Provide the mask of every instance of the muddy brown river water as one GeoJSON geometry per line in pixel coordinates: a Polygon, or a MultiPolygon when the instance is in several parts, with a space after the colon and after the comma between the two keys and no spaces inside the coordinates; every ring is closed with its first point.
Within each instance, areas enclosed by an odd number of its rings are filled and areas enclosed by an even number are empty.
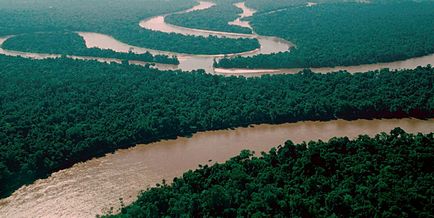
{"type": "MultiPolygon", "coordinates": [[[[163,70],[174,70],[178,69],[188,71],[202,69],[211,74],[219,74],[227,76],[260,76],[266,74],[291,74],[299,72],[301,69],[297,68],[289,69],[225,69],[213,67],[213,61],[222,57],[241,56],[250,56],[260,54],[268,54],[288,51],[294,46],[291,42],[275,37],[257,35],[256,33],[250,34],[244,34],[194,29],[172,25],[165,22],[165,17],[170,14],[143,19],[139,24],[142,28],[169,33],[176,33],[184,35],[202,36],[206,37],[211,36],[234,38],[254,38],[258,40],[260,44],[260,48],[250,51],[234,54],[199,55],[178,53],[167,51],[161,51],[134,46],[121,42],[114,38],[105,34],[89,32],[77,32],[84,39],[88,48],[95,47],[103,49],[111,49],[118,52],[126,52],[131,51],[137,53],[149,52],[153,54],[163,54],[171,56],[177,56],[180,62],[179,65],[156,64],[156,68],[163,70]]],[[[313,72],[326,73],[333,71],[345,70],[352,73],[359,72],[364,72],[383,68],[396,69],[409,69],[430,64],[434,64],[434,54],[413,58],[406,60],[387,63],[382,63],[353,66],[339,66],[331,68],[312,68],[313,72]]],[[[242,2],[233,4],[242,10],[242,12],[237,20],[229,22],[230,25],[237,25],[246,27],[250,27],[250,23],[241,19],[254,15],[255,11],[249,8],[242,2]]],[[[49,54],[43,54],[5,50],[0,48],[0,54],[38,59],[59,57],[61,55],[49,54]]],[[[214,3],[205,1],[198,1],[198,5],[184,11],[176,12],[176,14],[180,14],[198,10],[205,10],[214,6],[214,3]]],[[[95,60],[103,62],[120,62],[120,60],[94,57],[85,57],[69,56],[76,59],[95,60]]],[[[144,65],[144,62],[131,61],[131,63],[144,65]]],[[[0,46],[7,37],[0,37],[0,46]]]]}
{"type": "Polygon", "coordinates": [[[249,22],[248,21],[244,21],[241,19],[253,16],[254,13],[256,13],[256,11],[247,7],[245,4],[245,2],[238,2],[240,3],[235,3],[234,6],[239,8],[243,11],[242,12],[237,19],[231,22],[228,23],[231,25],[233,25],[247,28],[252,29],[252,28],[249,22]]]}
{"type": "MultiPolygon", "coordinates": [[[[385,120],[365,120],[347,121],[339,120],[324,122],[302,122],[277,125],[258,125],[252,128],[239,128],[232,130],[211,131],[198,133],[189,138],[179,138],[175,140],[167,140],[117,151],[113,154],[74,165],[73,167],[54,173],[49,178],[39,180],[32,184],[21,188],[7,198],[0,200],[0,217],[89,217],[108,212],[112,206],[116,211],[120,206],[119,197],[127,204],[132,202],[140,191],[154,185],[164,179],[170,181],[189,169],[195,169],[199,164],[222,162],[235,155],[245,148],[258,152],[265,151],[288,140],[299,142],[311,140],[326,140],[335,136],[346,136],[353,138],[360,134],[374,135],[380,132],[387,132],[398,126],[409,132],[415,133],[420,132],[425,133],[434,132],[434,120],[400,119],[387,119],[385,120]]],[[[252,69],[214,69],[212,65],[213,59],[223,55],[193,55],[154,50],[132,46],[121,42],[110,36],[98,33],[80,32],[88,47],[98,47],[123,52],[133,51],[138,53],[149,52],[157,54],[177,55],[181,62],[179,66],[156,66],[162,69],[180,69],[185,70],[204,69],[208,72],[217,74],[254,76],[273,73],[296,73],[300,69],[282,69],[274,70],[252,69]]],[[[264,37],[253,34],[238,34],[189,29],[166,24],[163,15],[142,21],[140,25],[145,28],[160,28],[159,31],[177,32],[181,34],[215,35],[219,36],[257,38],[261,44],[261,48],[241,54],[246,56],[261,53],[265,54],[288,49],[292,46],[289,42],[273,37],[264,37]]],[[[382,68],[401,69],[434,64],[434,54],[402,61],[347,67],[323,68],[312,69],[317,72],[327,72],[341,70],[347,70],[351,72],[360,72],[382,68]]],[[[27,53],[0,49],[0,53],[15,56],[21,56],[38,59],[42,58],[57,57],[56,55],[27,53]]],[[[240,3],[235,6],[244,10],[240,17],[231,24],[248,26],[241,18],[250,16],[255,13],[240,3]]],[[[184,12],[206,9],[213,6],[213,3],[202,2],[195,7],[184,12]]],[[[0,40],[0,45],[8,38],[3,36],[0,40]]],[[[102,59],[100,61],[113,62],[118,60],[102,59]]]]}
{"type": "Polygon", "coordinates": [[[349,121],[339,120],[324,122],[302,122],[277,125],[258,125],[251,128],[239,128],[232,130],[211,131],[198,133],[189,138],[179,138],[175,140],[167,140],[145,145],[141,145],[128,149],[121,150],[103,157],[77,164],[70,168],[55,173],[47,179],[38,180],[34,184],[21,188],[8,198],[0,200],[0,211],[1,217],[93,217],[97,214],[106,213],[112,206],[115,210],[120,207],[119,197],[126,203],[131,203],[140,191],[154,185],[164,179],[171,181],[174,177],[179,176],[188,169],[195,169],[200,164],[207,164],[210,159],[214,162],[222,162],[235,155],[245,148],[258,152],[265,151],[286,141],[291,140],[297,143],[308,140],[326,140],[335,136],[346,136],[353,138],[360,134],[373,135],[382,132],[388,132],[395,127],[400,127],[409,132],[415,133],[420,132],[425,133],[434,132],[434,120],[400,119],[387,119],[385,120],[363,120],[349,121]]]}

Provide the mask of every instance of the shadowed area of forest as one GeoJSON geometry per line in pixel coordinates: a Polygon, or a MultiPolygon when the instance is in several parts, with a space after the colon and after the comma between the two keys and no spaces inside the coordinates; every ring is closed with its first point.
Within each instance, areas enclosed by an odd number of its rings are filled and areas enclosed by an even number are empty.
{"type": "Polygon", "coordinates": [[[125,64],[105,64],[92,61],[77,61],[66,59],[31,60],[0,55],[0,179],[1,195],[5,196],[21,186],[78,162],[124,147],[206,130],[221,129],[259,123],[280,123],[307,120],[319,120],[368,118],[411,117],[425,118],[434,115],[434,69],[430,66],[411,70],[391,71],[385,70],[354,74],[339,72],[327,74],[316,74],[307,70],[295,75],[279,75],[256,78],[228,77],[209,75],[201,71],[191,73],[163,71],[125,64]]]}

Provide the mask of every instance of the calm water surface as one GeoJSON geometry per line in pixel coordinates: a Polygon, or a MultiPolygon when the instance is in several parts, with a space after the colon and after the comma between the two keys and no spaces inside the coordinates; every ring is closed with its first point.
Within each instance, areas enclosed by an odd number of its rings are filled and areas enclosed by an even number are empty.
{"type": "MultiPolygon", "coordinates": [[[[254,76],[260,76],[266,74],[291,74],[299,72],[300,68],[286,69],[222,69],[213,67],[213,61],[225,56],[229,57],[238,55],[245,56],[250,56],[258,54],[269,54],[288,50],[294,46],[289,42],[276,37],[260,36],[256,34],[242,34],[193,29],[172,25],[165,22],[166,15],[162,15],[142,20],[139,25],[143,28],[169,33],[177,33],[185,35],[205,36],[206,37],[212,35],[221,37],[238,38],[257,38],[260,44],[260,48],[252,51],[235,54],[199,55],[185,54],[166,51],[161,51],[134,46],[121,42],[110,36],[98,33],[84,32],[77,33],[84,38],[87,48],[96,47],[104,49],[110,49],[120,52],[127,52],[131,51],[137,53],[149,52],[153,54],[162,54],[172,56],[177,56],[180,61],[179,65],[156,64],[156,68],[163,70],[174,70],[178,69],[188,71],[199,69],[203,69],[209,73],[229,76],[233,75],[254,76]]],[[[415,58],[402,61],[398,61],[387,63],[369,64],[354,66],[339,66],[331,68],[311,68],[314,72],[325,73],[333,71],[345,70],[352,73],[359,72],[364,72],[383,68],[396,69],[409,69],[430,64],[434,64],[434,54],[415,58]]],[[[20,56],[37,59],[50,58],[55,58],[61,55],[31,53],[5,50],[0,48],[0,54],[4,54],[14,56],[20,56]]],[[[243,1],[234,5],[243,11],[236,20],[229,24],[245,26],[249,27],[250,24],[242,19],[253,15],[255,11],[246,7],[243,1]]],[[[185,11],[177,12],[177,14],[186,13],[197,10],[206,10],[216,5],[211,2],[199,1],[199,4],[185,11]]],[[[69,56],[78,59],[88,59],[97,60],[103,62],[120,62],[120,60],[94,57],[85,57],[69,56]]],[[[130,63],[144,65],[146,62],[132,61],[130,63]]],[[[8,38],[4,37],[0,39],[0,46],[8,38]]]]}
{"type": "Polygon", "coordinates": [[[231,22],[228,23],[231,25],[233,25],[247,28],[252,29],[252,28],[249,22],[248,21],[244,21],[241,19],[245,18],[253,16],[253,15],[256,11],[247,7],[246,8],[245,2],[238,2],[240,3],[235,3],[234,6],[241,9],[242,11],[242,12],[237,19],[231,22]]]}
{"type": "MultiPolygon", "coordinates": [[[[371,120],[315,122],[302,122],[278,125],[259,125],[252,128],[238,128],[234,130],[208,131],[196,134],[190,138],[179,138],[175,140],[168,140],[117,151],[104,157],[77,164],[70,168],[55,173],[47,179],[38,180],[33,184],[19,189],[10,197],[0,201],[0,215],[6,217],[93,217],[97,214],[105,213],[112,207],[116,209],[120,206],[119,197],[123,198],[125,203],[130,203],[135,199],[140,190],[153,186],[163,179],[170,180],[189,169],[194,169],[200,164],[207,164],[209,159],[213,162],[222,162],[244,149],[250,149],[257,152],[266,151],[288,139],[298,143],[307,140],[328,139],[334,136],[347,136],[352,138],[360,134],[373,135],[383,131],[387,132],[398,126],[409,132],[434,132],[434,120],[399,119],[371,120]]],[[[97,33],[80,32],[79,34],[85,39],[87,47],[98,47],[123,52],[132,51],[138,53],[150,52],[156,54],[177,55],[181,62],[179,66],[156,65],[162,69],[177,69],[190,70],[202,68],[209,72],[227,75],[237,75],[256,76],[268,73],[297,73],[299,69],[264,70],[260,69],[212,69],[212,63],[215,58],[221,58],[223,55],[192,55],[161,51],[132,46],[121,42],[110,36],[97,33]]],[[[278,38],[244,34],[225,33],[212,31],[189,29],[164,23],[164,15],[141,21],[141,27],[167,32],[175,32],[187,35],[214,35],[218,36],[256,38],[260,41],[262,48],[241,54],[247,56],[261,53],[266,54],[278,51],[285,51],[291,48],[291,44],[278,38]]],[[[313,68],[318,72],[327,72],[341,70],[356,72],[387,68],[395,69],[410,68],[434,63],[434,55],[389,63],[347,67],[323,68],[313,68]]],[[[60,55],[26,53],[0,49],[0,53],[15,56],[21,56],[38,59],[58,57],[60,55]]],[[[245,7],[243,3],[235,5],[243,10],[241,17],[232,23],[242,25],[249,25],[240,19],[251,15],[255,12],[245,7]]],[[[201,2],[196,7],[180,13],[210,8],[215,4],[208,2],[201,2]]],[[[105,62],[119,62],[115,59],[96,58],[105,62]]],[[[93,57],[70,57],[80,59],[96,59],[93,57]]],[[[0,45],[8,38],[3,36],[0,40],[0,45]]],[[[139,61],[134,64],[144,64],[139,61]]]]}
{"type": "Polygon", "coordinates": [[[353,138],[360,134],[374,135],[380,132],[387,132],[398,126],[409,132],[415,133],[420,132],[425,133],[434,132],[434,120],[400,119],[391,119],[389,120],[366,120],[346,121],[340,120],[325,122],[302,122],[277,125],[259,125],[252,128],[239,128],[232,130],[213,131],[198,133],[189,138],[179,138],[175,140],[168,140],[117,151],[104,157],[77,164],[70,168],[55,173],[47,179],[39,180],[33,184],[19,189],[10,197],[0,201],[0,214],[5,217],[91,217],[108,211],[110,207],[119,208],[119,198],[123,198],[125,203],[131,203],[136,197],[140,190],[153,186],[163,179],[170,181],[189,169],[195,169],[200,164],[207,164],[209,159],[215,162],[222,162],[235,155],[245,148],[258,152],[265,151],[289,139],[297,143],[308,140],[326,140],[335,136],[346,136],[353,138]]]}

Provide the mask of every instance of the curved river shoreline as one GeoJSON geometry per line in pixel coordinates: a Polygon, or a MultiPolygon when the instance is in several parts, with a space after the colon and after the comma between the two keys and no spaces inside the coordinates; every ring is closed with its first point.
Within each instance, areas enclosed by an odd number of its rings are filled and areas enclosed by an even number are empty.
{"type": "Polygon", "coordinates": [[[0,214],[6,217],[93,217],[98,214],[107,213],[112,206],[116,211],[120,206],[119,197],[127,204],[135,200],[139,191],[153,186],[164,179],[171,181],[175,177],[190,169],[195,169],[200,164],[222,162],[233,156],[237,155],[242,149],[249,149],[259,153],[290,140],[298,143],[311,140],[327,140],[332,137],[346,136],[353,138],[360,134],[374,135],[381,132],[388,132],[398,126],[409,132],[416,133],[420,132],[425,133],[434,132],[434,119],[427,120],[409,119],[386,119],[384,120],[359,120],[351,121],[337,120],[325,122],[307,122],[289,123],[277,125],[257,125],[252,128],[237,128],[233,130],[225,130],[202,132],[195,134],[190,138],[181,137],[175,140],[167,140],[116,151],[103,157],[76,164],[72,167],[52,174],[49,178],[38,180],[33,184],[21,188],[8,198],[0,200],[0,214]]]}
{"type": "MultiPolygon", "coordinates": [[[[35,53],[27,52],[13,51],[1,48],[1,45],[8,39],[15,36],[6,36],[4,37],[0,37],[0,54],[6,55],[8,56],[28,58],[38,60],[52,58],[59,58],[63,56],[59,54],[53,54],[35,53]]],[[[66,57],[77,60],[93,60],[104,63],[118,63],[118,64],[122,63],[122,59],[110,58],[94,57],[86,56],[66,55],[66,57]]],[[[148,64],[153,64],[152,68],[153,67],[163,70],[177,70],[177,65],[159,63],[147,62],[142,61],[130,60],[129,63],[144,66],[148,64]]]]}
{"type": "MultiPolygon", "coordinates": [[[[350,121],[338,120],[323,122],[311,121],[273,125],[263,124],[248,128],[238,128],[231,130],[208,131],[195,134],[190,138],[181,137],[174,140],[166,140],[116,151],[103,157],[76,164],[70,168],[53,173],[49,178],[37,180],[31,185],[22,187],[7,198],[0,200],[0,217],[94,217],[98,214],[108,213],[112,207],[115,211],[121,207],[120,197],[126,205],[134,201],[141,190],[151,187],[163,179],[170,181],[190,169],[196,169],[199,164],[211,164],[224,161],[245,149],[254,150],[257,154],[290,140],[296,143],[312,140],[327,140],[332,137],[346,136],[353,138],[360,134],[374,135],[381,132],[388,132],[397,126],[411,133],[427,133],[434,132],[434,119],[423,120],[407,119],[358,120],[350,121]]],[[[223,57],[225,55],[192,55],[153,50],[129,45],[121,42],[110,36],[98,33],[78,32],[86,41],[87,47],[95,47],[123,52],[133,51],[137,53],[149,52],[156,54],[176,55],[180,61],[180,66],[156,64],[156,67],[163,70],[170,69],[179,69],[188,71],[198,69],[204,69],[209,73],[228,75],[259,76],[265,74],[295,73],[302,69],[213,69],[212,64],[214,59],[223,57]]],[[[258,39],[261,45],[260,49],[230,56],[239,55],[248,56],[256,54],[267,54],[292,48],[290,43],[275,37],[266,37],[253,34],[237,34],[185,28],[167,24],[164,20],[165,15],[142,20],[139,24],[144,28],[190,35],[214,35],[235,38],[244,37],[258,39]]],[[[434,63],[434,54],[397,62],[346,67],[324,68],[312,68],[314,72],[326,73],[331,71],[346,70],[350,72],[361,72],[383,68],[397,69],[410,68],[434,63]]],[[[61,55],[29,53],[0,49],[0,53],[12,56],[21,56],[36,59],[55,58],[61,55]]],[[[229,24],[250,27],[249,23],[241,20],[254,14],[243,2],[235,5],[243,10],[243,14],[229,24]]],[[[67,56],[74,59],[95,60],[103,62],[121,62],[117,59],[90,57],[67,56]]],[[[214,6],[209,2],[200,2],[200,4],[188,10],[179,13],[186,13],[196,10],[203,10],[214,6]]],[[[0,45],[9,37],[2,37],[0,41],[0,45]]],[[[146,64],[143,62],[130,62],[136,64],[146,64]]]]}
{"type": "MultiPolygon", "coordinates": [[[[229,76],[260,76],[266,74],[292,74],[297,73],[302,70],[301,68],[283,69],[232,69],[214,68],[213,65],[214,60],[224,57],[241,56],[250,56],[258,54],[268,54],[289,51],[294,45],[287,41],[276,37],[262,36],[255,34],[243,34],[194,29],[172,25],[165,22],[165,17],[171,14],[167,14],[141,20],[139,24],[142,28],[169,33],[176,33],[184,35],[202,36],[206,37],[211,36],[234,38],[254,38],[258,40],[261,47],[255,50],[236,54],[200,55],[185,54],[166,51],[160,51],[134,46],[121,42],[110,36],[104,34],[88,32],[76,32],[85,40],[87,48],[95,47],[103,49],[111,49],[118,52],[125,52],[132,51],[136,53],[140,53],[149,52],[154,55],[161,54],[178,57],[180,65],[155,64],[155,68],[163,70],[177,70],[190,71],[200,69],[204,69],[207,73],[229,76]]],[[[393,70],[398,69],[410,69],[430,64],[434,64],[434,54],[413,58],[407,60],[384,63],[369,64],[354,66],[344,66],[315,68],[311,68],[312,72],[325,73],[343,70],[353,73],[360,72],[364,72],[386,68],[393,70]]],[[[247,8],[244,2],[233,4],[243,11],[236,20],[228,23],[230,25],[236,25],[251,28],[250,23],[241,19],[252,16],[255,12],[253,9],[247,8]]],[[[0,54],[4,54],[14,56],[20,56],[37,59],[60,57],[60,55],[31,53],[5,50],[0,48],[0,54]]],[[[199,4],[185,11],[176,12],[175,14],[181,14],[199,10],[205,10],[215,6],[213,2],[199,1],[199,4]]],[[[90,57],[68,56],[69,58],[88,60],[97,60],[103,62],[114,62],[119,63],[122,61],[117,59],[90,57]]],[[[130,61],[130,63],[144,65],[146,62],[130,61]]],[[[7,38],[4,37],[0,39],[0,46],[7,38]]]]}

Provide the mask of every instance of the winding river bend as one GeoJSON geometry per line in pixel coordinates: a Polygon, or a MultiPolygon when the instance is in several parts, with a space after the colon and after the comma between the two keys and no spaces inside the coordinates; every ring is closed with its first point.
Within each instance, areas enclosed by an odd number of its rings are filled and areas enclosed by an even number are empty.
{"type": "MultiPolygon", "coordinates": [[[[2,54],[15,57],[21,57],[39,60],[42,59],[55,58],[59,58],[63,55],[57,54],[53,54],[35,53],[27,52],[13,51],[1,48],[1,45],[8,39],[14,37],[12,36],[7,36],[5,37],[0,37],[0,54],[2,54]]],[[[85,56],[67,55],[66,57],[73,59],[80,60],[95,60],[104,63],[122,63],[122,59],[95,57],[85,56]]],[[[137,61],[131,60],[128,62],[131,64],[141,65],[143,66],[147,64],[152,64],[157,68],[163,70],[176,70],[177,66],[171,64],[153,63],[141,61],[137,61]]]]}
{"type": "MultiPolygon", "coordinates": [[[[139,26],[146,29],[168,33],[176,33],[184,35],[202,36],[207,37],[212,36],[232,38],[253,38],[258,40],[260,44],[260,48],[252,51],[234,54],[200,55],[176,53],[175,52],[154,50],[130,45],[119,41],[112,37],[104,34],[89,32],[77,32],[84,39],[88,48],[95,47],[103,49],[111,49],[118,52],[125,52],[132,51],[136,53],[140,53],[149,52],[153,54],[163,54],[171,56],[177,56],[180,62],[179,65],[156,64],[156,68],[163,70],[174,70],[178,69],[188,71],[200,69],[204,69],[207,73],[226,75],[258,76],[266,74],[291,74],[299,72],[301,68],[281,69],[226,69],[213,67],[213,61],[225,56],[229,57],[234,56],[250,56],[260,54],[268,54],[289,51],[294,45],[287,41],[276,37],[262,36],[255,33],[251,34],[244,34],[194,29],[172,25],[165,22],[165,17],[171,14],[169,14],[148,18],[139,22],[139,26]]],[[[434,64],[434,54],[426,56],[408,59],[408,60],[385,63],[359,65],[357,66],[340,66],[329,68],[311,68],[314,72],[323,73],[327,73],[333,71],[345,70],[352,73],[359,72],[364,72],[383,68],[396,69],[409,69],[430,64],[434,64]]],[[[237,19],[228,23],[230,25],[236,25],[251,28],[250,23],[242,19],[251,16],[256,12],[247,7],[244,2],[233,4],[243,11],[237,19]]],[[[0,54],[16,56],[20,56],[37,59],[59,57],[60,55],[33,53],[5,50],[0,48],[0,54]]],[[[199,10],[206,10],[216,5],[214,3],[206,1],[198,1],[199,4],[185,11],[176,12],[175,14],[181,14],[199,10]]],[[[68,56],[75,59],[96,60],[103,62],[120,62],[120,60],[107,58],[90,57],[68,56]]],[[[132,64],[140,64],[144,66],[145,62],[131,61],[132,64]]],[[[8,37],[0,38],[0,47],[3,42],[8,37]]]]}
{"type": "MultiPolygon", "coordinates": [[[[127,204],[133,201],[141,190],[154,185],[164,179],[169,181],[189,169],[194,169],[200,164],[222,162],[244,149],[250,149],[257,152],[266,151],[288,139],[298,143],[307,140],[326,140],[335,136],[346,136],[353,138],[360,134],[374,135],[380,132],[387,132],[398,126],[409,132],[415,133],[420,132],[425,133],[434,132],[434,119],[427,120],[407,119],[388,119],[384,120],[365,120],[347,121],[339,120],[324,122],[302,122],[277,125],[258,125],[251,128],[239,128],[232,130],[211,131],[198,133],[189,138],[179,138],[175,140],[167,140],[117,151],[104,157],[76,164],[72,167],[52,174],[49,178],[39,180],[14,192],[10,197],[0,200],[0,215],[6,217],[93,217],[97,214],[106,213],[112,208],[116,211],[120,206],[119,197],[127,204]]],[[[194,55],[152,50],[133,46],[123,43],[110,36],[97,33],[80,32],[88,47],[108,48],[121,52],[128,52],[131,48],[138,53],[149,51],[154,54],[177,55],[182,63],[178,66],[156,66],[162,69],[176,69],[189,70],[203,68],[208,72],[229,75],[240,75],[255,76],[270,73],[296,73],[299,69],[264,70],[260,69],[212,69],[212,60],[224,55],[194,55]]],[[[164,23],[164,15],[141,21],[141,27],[160,31],[175,32],[190,35],[215,35],[235,38],[240,37],[256,37],[261,43],[260,49],[240,54],[246,56],[262,53],[266,54],[291,48],[291,44],[277,38],[259,36],[255,34],[238,34],[183,28],[164,23]]],[[[319,72],[326,72],[338,70],[346,70],[353,72],[372,70],[385,67],[393,69],[408,68],[434,63],[434,54],[404,61],[348,67],[318,68],[312,70],[319,72]]],[[[21,56],[38,59],[45,58],[54,58],[60,56],[51,54],[39,54],[5,50],[0,48],[0,53],[15,56],[21,56]]],[[[254,12],[245,7],[241,2],[235,6],[243,9],[243,14],[230,24],[248,27],[251,26],[240,18],[251,16],[254,12]]],[[[214,5],[208,2],[201,2],[198,6],[180,13],[206,9],[214,5]]],[[[89,57],[80,57],[70,56],[71,58],[86,59],[95,59],[106,62],[116,62],[120,60],[89,57]]],[[[8,38],[0,38],[0,45],[8,38]]]]}
{"type": "Polygon", "coordinates": [[[171,182],[174,177],[179,176],[188,169],[195,169],[200,164],[222,162],[235,155],[245,148],[258,152],[265,151],[288,140],[298,143],[309,140],[326,140],[335,136],[346,136],[353,138],[360,134],[373,135],[382,132],[387,132],[398,126],[409,132],[415,133],[420,132],[425,133],[434,132],[434,119],[428,120],[406,119],[387,119],[385,120],[361,120],[349,121],[339,120],[324,122],[302,122],[277,125],[259,125],[249,128],[239,128],[232,130],[211,131],[198,133],[189,138],[179,138],[175,140],[167,140],[117,151],[104,157],[77,164],[70,168],[52,174],[49,178],[36,181],[35,183],[19,189],[11,196],[0,201],[0,214],[5,217],[93,217],[97,214],[107,213],[112,206],[115,211],[120,207],[119,197],[127,204],[132,202],[140,191],[153,186],[164,179],[171,182]]]}

